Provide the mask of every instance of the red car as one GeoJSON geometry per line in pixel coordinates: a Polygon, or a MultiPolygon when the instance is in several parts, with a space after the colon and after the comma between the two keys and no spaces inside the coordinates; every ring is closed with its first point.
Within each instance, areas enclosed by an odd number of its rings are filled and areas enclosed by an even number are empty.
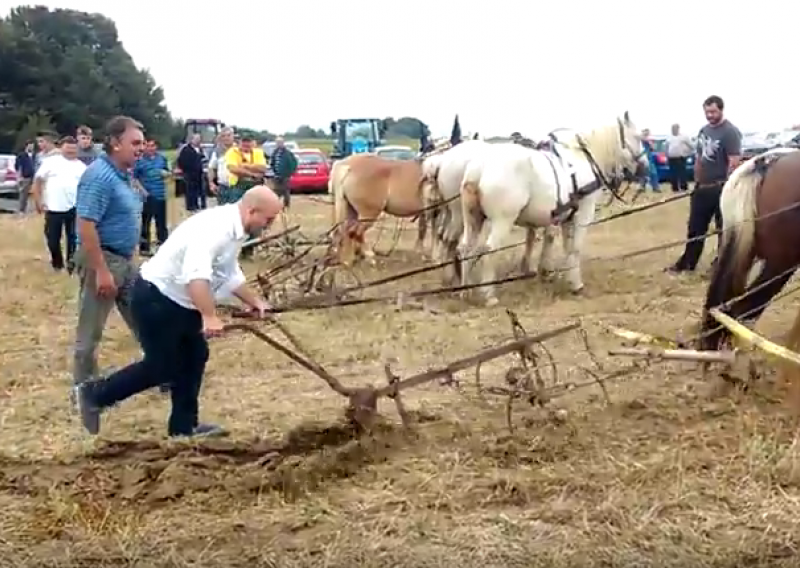
{"type": "Polygon", "coordinates": [[[289,188],[292,193],[311,192],[311,193],[322,192],[327,192],[330,169],[328,160],[324,153],[318,149],[302,148],[293,151],[297,159],[298,164],[295,172],[291,177],[289,181],[289,188]]]}

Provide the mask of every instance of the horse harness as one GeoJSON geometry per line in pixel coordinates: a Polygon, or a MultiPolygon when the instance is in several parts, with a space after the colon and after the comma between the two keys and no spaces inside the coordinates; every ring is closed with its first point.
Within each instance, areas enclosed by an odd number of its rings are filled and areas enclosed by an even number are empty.
{"type": "MultiPolygon", "coordinates": [[[[578,185],[576,174],[571,163],[558,152],[559,142],[554,131],[548,134],[548,139],[535,144],[532,148],[543,153],[552,169],[557,188],[558,203],[556,207],[550,214],[554,224],[560,224],[571,220],[577,211],[581,199],[604,187],[608,188],[616,199],[623,201],[618,191],[622,181],[617,177],[609,178],[604,174],[582,137],[576,136],[580,148],[586,157],[595,178],[592,182],[581,186],[578,185]],[[573,190],[566,203],[561,200],[561,185],[553,156],[558,159],[562,166],[569,170],[573,190]]],[[[621,148],[628,150],[633,156],[634,153],[625,140],[622,122],[618,121],[621,148]]],[[[529,144],[520,144],[530,148],[529,144]]]]}

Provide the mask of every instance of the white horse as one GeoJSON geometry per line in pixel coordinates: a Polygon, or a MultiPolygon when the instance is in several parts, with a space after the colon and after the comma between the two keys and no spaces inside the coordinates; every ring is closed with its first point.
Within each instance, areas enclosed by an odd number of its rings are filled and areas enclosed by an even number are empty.
{"type": "MultiPolygon", "coordinates": [[[[570,134],[555,143],[553,152],[532,150],[516,144],[508,143],[490,145],[480,158],[470,161],[464,173],[460,191],[464,230],[459,250],[462,257],[496,250],[502,246],[515,225],[524,227],[527,231],[523,268],[527,271],[537,228],[560,225],[565,255],[564,270],[571,290],[576,294],[584,289],[580,261],[588,226],[594,219],[597,201],[603,188],[622,169],[637,172],[648,166],[638,130],[626,113],[611,124],[583,133],[570,134]],[[490,230],[485,243],[479,247],[478,241],[485,219],[490,222],[490,230]]],[[[480,283],[496,279],[496,260],[490,253],[481,258],[483,268],[480,283]]],[[[552,262],[552,248],[555,238],[551,229],[543,244],[541,265],[546,269],[552,262]]],[[[494,285],[485,287],[487,305],[494,305],[498,302],[494,285]]],[[[469,271],[464,271],[462,277],[463,284],[469,284],[469,271]]]]}
{"type": "Polygon", "coordinates": [[[470,161],[484,153],[489,144],[481,140],[470,140],[459,144],[442,152],[428,156],[423,161],[423,191],[426,203],[429,208],[432,227],[433,259],[441,262],[448,260],[453,262],[452,268],[445,272],[445,281],[450,281],[459,276],[460,267],[457,263],[457,249],[463,230],[463,220],[460,199],[460,190],[465,170],[470,161]]]}

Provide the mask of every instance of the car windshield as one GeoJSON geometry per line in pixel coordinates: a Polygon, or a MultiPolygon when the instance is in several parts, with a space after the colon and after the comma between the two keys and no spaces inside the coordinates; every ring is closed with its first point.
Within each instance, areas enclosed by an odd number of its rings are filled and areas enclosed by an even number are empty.
{"type": "Polygon", "coordinates": [[[409,160],[414,159],[416,155],[413,151],[409,149],[399,148],[390,149],[382,150],[378,151],[378,155],[384,158],[398,160],[409,160]]]}
{"type": "Polygon", "coordinates": [[[375,139],[373,123],[367,120],[362,121],[350,121],[345,124],[345,138],[348,142],[358,138],[364,139],[369,141],[375,139]]]}
{"type": "Polygon", "coordinates": [[[652,139],[653,145],[653,151],[658,153],[659,152],[664,152],[666,147],[666,139],[661,138],[652,139]]]}
{"type": "Polygon", "coordinates": [[[747,135],[743,137],[742,142],[742,146],[747,147],[759,146],[774,141],[774,135],[767,135],[766,137],[761,134],[755,133],[756,134],[747,135]]]}
{"type": "Polygon", "coordinates": [[[0,156],[0,170],[14,169],[14,162],[15,160],[13,156],[0,156]]]}
{"type": "Polygon", "coordinates": [[[216,144],[218,135],[221,128],[218,122],[191,122],[186,125],[187,140],[189,140],[193,134],[200,134],[202,144],[216,144]]]}
{"type": "Polygon", "coordinates": [[[786,144],[792,142],[799,134],[800,136],[800,131],[794,130],[789,130],[778,133],[778,137],[777,135],[774,141],[780,144],[786,144]]]}
{"type": "Polygon", "coordinates": [[[321,164],[325,163],[325,159],[323,155],[315,152],[307,152],[305,153],[301,152],[296,154],[297,156],[298,164],[303,165],[312,165],[321,164]]]}

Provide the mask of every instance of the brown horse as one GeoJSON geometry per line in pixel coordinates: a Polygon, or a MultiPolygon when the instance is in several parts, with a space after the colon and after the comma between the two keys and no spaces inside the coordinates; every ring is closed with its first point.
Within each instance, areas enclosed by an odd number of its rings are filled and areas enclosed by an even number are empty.
{"type": "Polygon", "coordinates": [[[717,262],[712,274],[706,297],[702,322],[700,348],[710,350],[718,349],[731,335],[725,328],[720,328],[708,312],[711,308],[723,306],[723,310],[735,319],[754,322],[758,319],[774,296],[779,293],[794,273],[800,261],[800,150],[776,149],[767,152],[740,165],[731,175],[723,189],[720,203],[723,220],[722,240],[717,262]],[[762,260],[762,267],[756,279],[748,286],[749,273],[757,259],[762,260]]]}
{"type": "Polygon", "coordinates": [[[391,160],[371,154],[356,154],[335,163],[330,174],[329,191],[334,197],[334,222],[337,226],[338,259],[345,265],[351,265],[358,255],[374,259],[374,250],[364,248],[364,234],[383,212],[399,218],[419,217],[416,248],[421,251],[427,231],[427,219],[422,191],[423,176],[421,163],[417,160],[391,160]]]}

